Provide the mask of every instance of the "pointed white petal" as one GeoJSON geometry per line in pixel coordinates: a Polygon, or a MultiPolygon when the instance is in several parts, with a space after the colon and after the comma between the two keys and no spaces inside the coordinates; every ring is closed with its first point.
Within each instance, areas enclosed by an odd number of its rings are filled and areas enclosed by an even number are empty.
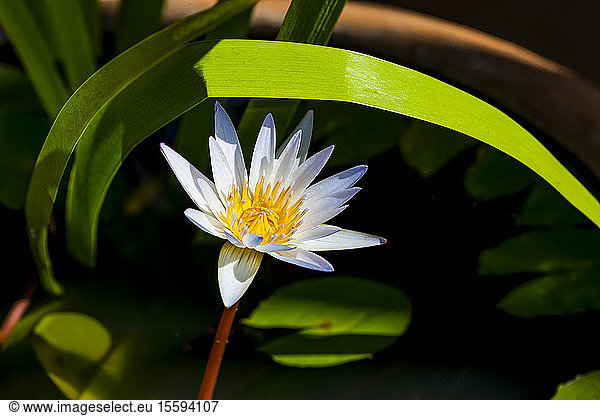
{"type": "Polygon", "coordinates": [[[349,188],[355,184],[364,174],[367,170],[367,166],[361,165],[346,170],[323,180],[309,187],[305,193],[306,201],[312,203],[316,200],[326,195],[349,188]]]}
{"type": "Polygon", "coordinates": [[[308,250],[316,251],[339,250],[353,249],[379,245],[387,243],[385,238],[359,232],[344,229],[338,232],[322,238],[311,240],[298,242],[293,245],[308,250]]]}
{"type": "Polygon", "coordinates": [[[255,145],[251,163],[249,181],[249,186],[250,190],[254,190],[256,185],[260,178],[263,172],[265,172],[265,177],[269,179],[274,161],[276,134],[275,124],[272,115],[269,113],[264,120],[255,145]]]}
{"type": "Polygon", "coordinates": [[[290,242],[297,246],[297,242],[300,242],[324,237],[340,231],[342,228],[330,225],[323,224],[303,231],[294,233],[291,239],[290,238],[290,242]]]}
{"type": "Polygon", "coordinates": [[[303,218],[303,223],[299,226],[297,231],[299,233],[324,223],[328,221],[336,216],[348,207],[348,205],[344,205],[344,206],[333,209],[327,210],[316,211],[310,210],[312,211],[307,212],[303,218]]]}
{"type": "Polygon", "coordinates": [[[251,283],[259,268],[263,255],[255,250],[237,248],[227,241],[221,249],[218,261],[218,278],[220,291],[225,307],[229,307],[235,304],[243,295],[251,283]]]}
{"type": "Polygon", "coordinates": [[[332,265],[326,260],[320,256],[304,249],[296,248],[292,250],[280,252],[274,252],[268,253],[273,257],[286,262],[310,269],[320,271],[330,272],[334,270],[332,265]]]}
{"type": "Polygon", "coordinates": [[[187,218],[198,227],[204,231],[208,233],[224,239],[226,238],[225,234],[223,231],[223,226],[218,220],[211,216],[201,211],[189,208],[183,211],[187,218]]]}
{"type": "Polygon", "coordinates": [[[262,245],[255,246],[255,250],[265,253],[275,252],[286,251],[294,249],[294,247],[291,247],[287,245],[281,244],[266,244],[262,245]]]}
{"type": "Polygon", "coordinates": [[[196,184],[199,181],[206,183],[206,193],[210,198],[209,189],[214,195],[214,184],[184,158],[164,143],[160,144],[162,152],[179,181],[194,203],[204,212],[212,212],[210,204],[196,184]]]}
{"type": "Polygon", "coordinates": [[[235,176],[235,183],[241,187],[243,183],[247,178],[247,174],[242,151],[236,131],[227,113],[217,101],[215,104],[215,135],[216,141],[223,152],[230,167],[232,172],[235,176]]]}
{"type": "Polygon", "coordinates": [[[260,244],[263,240],[263,237],[248,232],[242,237],[242,241],[245,246],[249,248],[253,248],[260,244]]]}
{"type": "Polygon", "coordinates": [[[291,180],[290,174],[294,166],[294,162],[299,148],[302,133],[300,130],[290,141],[279,158],[275,160],[273,167],[273,172],[271,176],[271,183],[274,183],[281,178],[283,178],[282,188],[290,184],[291,180]]]}
{"type": "Polygon", "coordinates": [[[209,137],[209,149],[213,176],[218,194],[222,202],[226,201],[226,198],[232,190],[232,187],[236,182],[225,155],[213,137],[209,137]]]}
{"type": "Polygon", "coordinates": [[[327,195],[315,200],[311,200],[303,202],[302,208],[308,208],[311,210],[308,212],[320,212],[334,209],[344,204],[350,200],[353,196],[362,189],[354,186],[353,188],[337,191],[327,195]]]}
{"type": "Polygon", "coordinates": [[[223,231],[228,241],[235,246],[241,248],[245,248],[244,244],[237,238],[233,235],[225,228],[224,227],[223,231]]]}
{"type": "Polygon", "coordinates": [[[302,131],[302,137],[301,142],[298,153],[296,159],[295,166],[299,165],[305,161],[307,155],[311,140],[313,128],[314,114],[313,110],[309,110],[305,115],[301,121],[292,132],[290,135],[282,144],[277,150],[276,154],[278,158],[279,157],[291,139],[298,131],[302,131]]]}
{"type": "Polygon", "coordinates": [[[303,194],[306,189],[319,173],[325,165],[333,152],[334,146],[332,145],[315,154],[308,159],[297,168],[293,175],[294,189],[295,194],[299,197],[303,194]]]}
{"type": "Polygon", "coordinates": [[[196,184],[201,194],[204,198],[209,208],[213,215],[217,218],[222,214],[224,215],[226,211],[220,198],[218,197],[215,185],[209,180],[205,177],[197,177],[196,180],[196,184]]]}

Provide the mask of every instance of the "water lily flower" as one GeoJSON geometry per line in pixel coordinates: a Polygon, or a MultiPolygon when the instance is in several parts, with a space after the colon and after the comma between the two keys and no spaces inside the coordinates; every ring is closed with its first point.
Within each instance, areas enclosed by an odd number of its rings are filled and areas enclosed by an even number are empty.
{"type": "Polygon", "coordinates": [[[218,258],[218,278],[221,295],[226,308],[235,304],[253,281],[265,253],[277,259],[310,269],[328,272],[333,271],[333,266],[314,251],[353,249],[383,244],[386,240],[380,237],[323,224],[341,213],[348,205],[344,205],[361,189],[353,186],[367,170],[367,165],[356,166],[311,185],[330,157],[334,146],[329,146],[306,159],[313,125],[313,114],[310,110],[276,156],[276,130],[272,114],[267,115],[259,131],[248,174],[236,131],[226,112],[218,102],[215,107],[215,137],[209,137],[209,147],[214,183],[201,173],[183,157],[162,142],[161,149],[179,181],[199,209],[185,209],[186,217],[203,231],[226,240],[218,258]]]}

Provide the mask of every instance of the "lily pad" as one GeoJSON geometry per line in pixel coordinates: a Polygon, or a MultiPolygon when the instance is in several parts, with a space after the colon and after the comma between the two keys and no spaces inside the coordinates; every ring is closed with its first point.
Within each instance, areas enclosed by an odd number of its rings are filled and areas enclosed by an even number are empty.
{"type": "Polygon", "coordinates": [[[545,276],[531,280],[517,287],[510,292],[499,302],[498,307],[511,314],[527,318],[543,315],[549,316],[571,314],[591,309],[600,311],[600,265],[586,269],[545,276]]]}
{"type": "Polygon", "coordinates": [[[483,275],[497,275],[530,272],[557,272],[583,268],[592,265],[600,260],[600,233],[596,230],[585,230],[560,229],[556,230],[526,232],[505,241],[496,247],[483,251],[480,256],[480,266],[479,273],[483,275]]]}
{"type": "Polygon", "coordinates": [[[569,203],[555,190],[545,184],[540,184],[535,186],[525,203],[519,216],[516,220],[517,225],[540,226],[572,226],[581,224],[587,222],[586,218],[569,203]]]}
{"type": "Polygon", "coordinates": [[[248,318],[241,321],[246,325],[256,328],[279,328],[300,329],[298,333],[279,338],[261,347],[260,350],[271,355],[274,361],[286,365],[306,367],[318,367],[334,365],[369,357],[388,346],[407,330],[411,317],[411,307],[408,298],[400,291],[385,284],[365,279],[352,277],[336,277],[312,279],[298,282],[277,291],[257,307],[248,318]]]}
{"type": "Polygon", "coordinates": [[[465,189],[474,199],[482,201],[490,201],[500,197],[512,194],[522,190],[531,185],[537,181],[537,175],[528,168],[507,155],[489,146],[481,146],[478,151],[477,159],[467,170],[465,174],[464,183],[465,189]]]}
{"type": "Polygon", "coordinates": [[[557,400],[596,400],[600,399],[600,370],[596,370],[586,374],[578,376],[573,380],[558,386],[557,391],[552,399],[557,400]]]}
{"type": "Polygon", "coordinates": [[[410,125],[402,137],[400,143],[400,150],[407,164],[417,170],[422,177],[429,178],[437,172],[459,154],[463,151],[476,145],[477,142],[471,138],[458,132],[418,120],[413,120],[410,125]]]}
{"type": "Polygon", "coordinates": [[[107,329],[98,321],[90,316],[73,312],[54,312],[44,316],[35,327],[33,343],[36,354],[51,379],[67,398],[74,399],[79,398],[89,382],[90,378],[94,373],[95,369],[108,354],[111,348],[111,336],[107,329]]]}

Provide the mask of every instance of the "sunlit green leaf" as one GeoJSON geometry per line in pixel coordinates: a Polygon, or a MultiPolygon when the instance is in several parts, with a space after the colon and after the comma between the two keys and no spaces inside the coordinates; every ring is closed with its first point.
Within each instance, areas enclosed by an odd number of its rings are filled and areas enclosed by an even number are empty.
{"type": "Polygon", "coordinates": [[[575,379],[564,384],[559,385],[553,399],[556,400],[600,400],[600,370],[596,370],[586,374],[578,376],[575,379]]]}
{"type": "Polygon", "coordinates": [[[107,355],[111,347],[111,336],[107,329],[97,320],[89,316],[72,312],[56,312],[45,315],[34,328],[34,347],[38,358],[44,367],[48,375],[61,391],[69,398],[74,399],[78,398],[86,386],[90,375],[107,355]]]}
{"type": "Polygon", "coordinates": [[[67,90],[55,67],[50,47],[34,20],[25,3],[20,1],[0,1],[0,25],[18,54],[27,74],[39,97],[45,110],[52,117],[56,115],[68,96],[67,90]]]}
{"type": "Polygon", "coordinates": [[[507,240],[496,247],[483,251],[480,256],[480,274],[487,275],[495,275],[528,272],[554,272],[585,268],[600,261],[600,234],[595,230],[573,230],[567,229],[563,230],[533,231],[524,233],[507,240]]]}
{"type": "Polygon", "coordinates": [[[507,294],[498,304],[499,308],[511,314],[527,318],[543,315],[561,315],[577,313],[592,309],[600,311],[600,266],[593,266],[588,269],[564,272],[533,279],[520,285],[507,294]]]}
{"type": "Polygon", "coordinates": [[[98,213],[111,180],[129,152],[150,134],[208,97],[277,97],[355,102],[429,121],[461,132],[490,144],[520,160],[543,177],[594,222],[600,225],[600,206],[597,200],[536,139],[502,112],[466,93],[418,72],[378,59],[353,52],[319,46],[282,42],[239,40],[225,40],[216,42],[198,42],[184,47],[133,79],[129,77],[116,95],[99,94],[106,89],[95,83],[106,73],[101,70],[70,99],[55,123],[41,152],[28,194],[27,213],[32,250],[45,281],[53,278],[46,245],[46,228],[58,184],[71,152],[81,138],[79,166],[75,165],[69,191],[68,226],[80,258],[91,263],[94,257],[98,213]]]}
{"type": "Polygon", "coordinates": [[[258,306],[249,317],[241,321],[246,325],[257,328],[279,328],[300,329],[299,333],[277,339],[263,346],[260,350],[273,356],[274,360],[282,364],[302,366],[320,366],[335,365],[359,359],[366,358],[388,346],[407,329],[411,316],[410,302],[402,292],[385,284],[365,279],[348,277],[335,277],[304,280],[278,290],[258,306]]]}
{"type": "Polygon", "coordinates": [[[588,221],[585,217],[563,198],[552,188],[545,184],[535,185],[515,222],[520,225],[539,226],[562,226],[577,225],[588,221]]]}
{"type": "Polygon", "coordinates": [[[400,148],[403,156],[407,164],[417,170],[422,177],[427,178],[434,174],[465,149],[472,147],[478,143],[469,137],[451,130],[417,120],[413,120],[402,136],[400,143],[400,148]]]}
{"type": "Polygon", "coordinates": [[[481,147],[478,152],[477,161],[472,164],[467,170],[465,174],[464,183],[465,188],[470,195],[477,200],[488,201],[517,192],[524,189],[536,181],[536,175],[524,166],[505,154],[489,147],[481,147]]]}

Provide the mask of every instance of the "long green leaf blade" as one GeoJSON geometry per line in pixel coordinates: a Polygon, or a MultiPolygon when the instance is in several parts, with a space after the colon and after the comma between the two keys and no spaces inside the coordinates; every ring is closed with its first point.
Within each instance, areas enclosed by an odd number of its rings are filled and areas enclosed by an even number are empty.
{"type": "MultiPolygon", "coordinates": [[[[79,171],[75,179],[83,181],[85,186],[78,186],[77,204],[91,214],[89,221],[95,227],[102,202],[112,178],[124,159],[135,146],[150,134],[208,97],[249,97],[311,99],[353,102],[420,119],[458,131],[494,146],[525,164],[545,179],[575,206],[600,227],[600,204],[574,176],[535,138],[505,114],[488,104],[458,89],[416,71],[359,53],[319,46],[280,42],[237,40],[223,40],[216,42],[200,42],[188,45],[151,68],[124,88],[91,117],[84,120],[70,120],[83,118],[67,105],[53,127],[44,147],[55,149],[72,149],[78,139],[62,131],[70,122],[85,123],[86,128],[81,130],[81,143],[92,151],[85,171],[79,171]]],[[[30,187],[28,204],[36,201],[38,215],[50,212],[52,200],[39,198],[47,188],[38,183],[30,187]]],[[[45,158],[41,158],[34,174],[49,176],[52,183],[58,183],[60,176],[44,169],[45,158]]],[[[38,220],[44,217],[31,216],[29,225],[35,233],[44,231],[47,224],[38,220]]],[[[32,244],[35,251],[44,246],[38,246],[39,239],[33,237],[32,244]]],[[[63,169],[69,154],[59,154],[63,169]]],[[[51,273],[49,264],[41,263],[44,272],[51,273]]],[[[70,226],[87,227],[91,224],[78,224],[70,226]]],[[[42,259],[43,252],[37,251],[35,255],[42,259]]]]}
{"type": "Polygon", "coordinates": [[[86,27],[86,17],[80,0],[66,0],[56,1],[44,0],[43,2],[50,20],[50,27],[53,32],[58,56],[63,63],[68,81],[72,90],[75,90],[86,78],[93,73],[96,68],[95,55],[92,42],[88,31],[86,27]]]}
{"type": "MultiPolygon", "coordinates": [[[[32,252],[40,273],[40,277],[44,287],[52,293],[59,294],[61,290],[52,273],[51,264],[47,250],[47,239],[46,230],[61,179],[71,154],[91,118],[116,94],[157,61],[163,58],[178,48],[254,4],[258,0],[227,0],[219,3],[212,9],[198,13],[173,24],[134,46],[107,64],[86,81],[70,98],[52,127],[38,158],[28,191],[25,209],[32,252]]],[[[0,2],[2,7],[6,4],[16,4],[20,2],[0,2]]]]}
{"type": "Polygon", "coordinates": [[[53,118],[64,103],[68,96],[67,90],[54,65],[51,49],[24,2],[20,1],[0,1],[0,24],[14,47],[22,63],[26,73],[30,79],[47,113],[53,118]]]}

